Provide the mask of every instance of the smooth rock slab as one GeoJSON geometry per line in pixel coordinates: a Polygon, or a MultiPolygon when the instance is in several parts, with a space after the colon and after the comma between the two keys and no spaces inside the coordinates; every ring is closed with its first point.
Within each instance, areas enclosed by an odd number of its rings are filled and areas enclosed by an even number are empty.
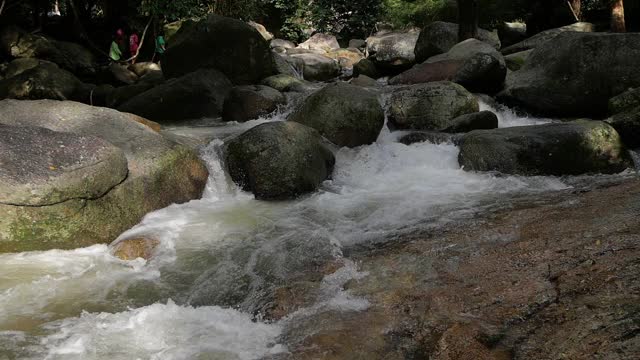
{"type": "Polygon", "coordinates": [[[577,175],[587,173],[617,173],[626,169],[629,164],[626,151],[619,134],[609,125],[600,121],[581,120],[572,122],[474,131],[468,133],[462,138],[460,146],[459,163],[465,170],[488,171],[497,171],[508,174],[533,175],[577,175]]]}
{"type": "Polygon", "coordinates": [[[38,206],[55,204],[71,199],[88,199],[100,197],[125,179],[128,172],[126,157],[121,150],[102,139],[92,136],[82,136],[69,133],[56,132],[40,127],[28,127],[0,126],[0,203],[5,204],[25,206],[38,206]]]}

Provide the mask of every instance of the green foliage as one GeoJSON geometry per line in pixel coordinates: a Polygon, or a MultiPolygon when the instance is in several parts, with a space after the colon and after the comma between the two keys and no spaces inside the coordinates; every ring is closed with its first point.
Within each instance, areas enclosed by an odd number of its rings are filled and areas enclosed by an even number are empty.
{"type": "Polygon", "coordinates": [[[455,21],[457,16],[456,11],[456,6],[455,1],[447,0],[384,0],[384,4],[383,8],[384,14],[383,20],[398,28],[413,26],[422,27],[427,24],[436,20],[455,21]]]}
{"type": "Polygon", "coordinates": [[[189,18],[199,18],[213,13],[214,14],[247,20],[251,19],[257,15],[264,2],[260,0],[159,0],[141,0],[139,7],[140,13],[147,16],[154,16],[171,21],[179,20],[189,18]]]}
{"type": "Polygon", "coordinates": [[[376,23],[380,17],[382,8],[382,0],[314,0],[311,5],[311,18],[314,25],[318,31],[342,35],[343,38],[360,37],[365,37],[373,32],[376,23]]]}

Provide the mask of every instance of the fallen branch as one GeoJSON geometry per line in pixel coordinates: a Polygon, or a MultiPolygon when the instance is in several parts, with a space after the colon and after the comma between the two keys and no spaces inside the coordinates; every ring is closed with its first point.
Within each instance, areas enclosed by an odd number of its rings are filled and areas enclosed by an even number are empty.
{"type": "Polygon", "coordinates": [[[577,22],[581,22],[580,21],[579,17],[572,5],[570,1],[571,0],[567,0],[567,3],[571,11],[574,16],[574,17],[577,22]]]}
{"type": "Polygon", "coordinates": [[[144,29],[140,42],[140,43],[136,51],[136,54],[134,55],[130,58],[125,61],[127,62],[131,61],[137,58],[144,42],[147,31],[153,19],[152,17],[151,17],[148,22],[144,29]]]}

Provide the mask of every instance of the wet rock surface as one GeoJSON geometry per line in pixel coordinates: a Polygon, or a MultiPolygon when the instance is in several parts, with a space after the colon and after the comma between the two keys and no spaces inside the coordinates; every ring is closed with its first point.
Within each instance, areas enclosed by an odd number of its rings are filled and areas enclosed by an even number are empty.
{"type": "MultiPolygon", "coordinates": [[[[288,329],[285,334],[291,354],[275,356],[269,359],[513,359],[554,359],[564,357],[574,359],[629,359],[640,351],[639,331],[640,297],[639,255],[640,225],[636,220],[640,213],[640,180],[631,179],[618,184],[585,192],[568,190],[531,201],[517,202],[509,208],[475,220],[453,226],[442,232],[410,235],[374,250],[353,252],[352,257],[368,275],[345,286],[349,293],[366,298],[370,303],[369,309],[358,312],[321,312],[288,329]]],[[[303,306],[313,285],[290,284],[279,301],[290,310],[303,306]]]]}

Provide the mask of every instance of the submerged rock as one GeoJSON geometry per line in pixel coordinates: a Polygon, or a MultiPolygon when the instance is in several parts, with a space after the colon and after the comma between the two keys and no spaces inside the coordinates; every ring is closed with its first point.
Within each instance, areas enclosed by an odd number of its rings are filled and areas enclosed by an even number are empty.
{"type": "Polygon", "coordinates": [[[118,107],[120,111],[132,113],[157,122],[173,122],[188,119],[194,119],[204,117],[219,117],[222,112],[224,101],[232,87],[231,83],[221,72],[211,69],[202,69],[178,78],[167,80],[164,84],[152,88],[130,99],[118,107]]]}
{"type": "Polygon", "coordinates": [[[119,240],[110,246],[111,253],[122,260],[133,260],[140,258],[147,260],[151,259],[157,247],[160,243],[160,241],[151,237],[133,237],[119,240]]]}
{"type": "Polygon", "coordinates": [[[581,120],[571,122],[519,127],[471,131],[461,139],[459,159],[460,164],[465,170],[488,171],[497,171],[509,174],[532,175],[577,175],[587,173],[617,173],[626,169],[629,164],[626,151],[619,134],[612,127],[601,121],[581,120]]]}
{"type": "Polygon", "coordinates": [[[184,24],[176,35],[172,39],[170,45],[164,55],[162,66],[165,76],[169,78],[179,77],[202,68],[211,68],[216,69],[228,77],[233,83],[242,85],[256,83],[262,79],[273,74],[273,66],[269,44],[257,30],[243,21],[210,14],[207,18],[196,23],[184,24]]]}
{"type": "MultiPolygon", "coordinates": [[[[132,120],[130,116],[111,109],[94,107],[74,102],[46,100],[32,101],[5,100],[0,102],[0,125],[40,127],[56,132],[73,133],[65,135],[39,133],[44,139],[21,145],[32,151],[40,153],[43,162],[50,158],[54,169],[35,169],[24,175],[33,182],[41,178],[38,188],[49,194],[41,199],[58,199],[54,201],[40,202],[38,206],[11,205],[0,199],[0,252],[13,252],[54,249],[68,249],[111,242],[124,231],[136,224],[148,213],[175,203],[181,203],[200,197],[208,177],[207,168],[192,150],[167,140],[147,127],[132,120]],[[55,136],[74,136],[69,157],[51,158],[52,154],[65,151],[57,141],[55,136]],[[92,155],[96,161],[93,168],[75,168],[72,161],[85,153],[88,157],[75,165],[91,164],[92,155]],[[100,139],[87,144],[84,149],[80,148],[83,137],[100,139]],[[49,171],[66,177],[39,177],[49,171]],[[120,150],[126,158],[125,166],[117,156],[120,150]],[[64,184],[67,190],[56,195],[53,185],[60,190],[64,184]],[[119,149],[114,152],[108,151],[107,142],[119,149]],[[99,160],[109,161],[103,166],[99,160]],[[58,161],[63,163],[62,168],[57,165],[58,161]],[[96,181],[89,181],[93,175],[96,181]]],[[[11,168],[3,165],[2,170],[11,168]]]]}
{"type": "Polygon", "coordinates": [[[225,154],[225,159],[231,178],[245,190],[253,192],[257,199],[274,200],[291,199],[303,194],[314,191],[319,185],[331,175],[335,161],[333,154],[316,130],[295,122],[272,122],[259,125],[251,129],[228,142],[225,154]]]}
{"type": "Polygon", "coordinates": [[[390,124],[399,129],[436,130],[442,130],[452,125],[452,120],[459,116],[480,111],[477,99],[463,87],[455,83],[443,81],[420,84],[399,88],[393,92],[389,101],[388,115],[390,124]]]}
{"type": "Polygon", "coordinates": [[[286,97],[280,92],[274,88],[262,85],[253,85],[249,86],[241,86],[233,88],[225,100],[222,115],[224,121],[234,121],[243,122],[259,118],[261,116],[266,115],[274,111],[281,105],[286,103],[286,97]]]}
{"type": "Polygon", "coordinates": [[[565,32],[540,46],[530,55],[522,69],[513,73],[507,78],[505,91],[498,96],[504,101],[523,106],[532,111],[551,116],[580,116],[597,117],[604,116],[608,111],[608,102],[610,98],[631,88],[640,86],[640,71],[637,71],[637,60],[640,56],[640,34],[636,33],[618,34],[565,32]]]}
{"type": "MultiPolygon", "coordinates": [[[[454,46],[458,43],[458,24],[439,21],[429,23],[420,33],[420,35],[415,45],[415,58],[416,62],[421,63],[433,56],[448,52],[454,46]]],[[[477,39],[490,45],[496,49],[500,49],[500,41],[497,34],[483,29],[478,29],[478,35],[477,39]]]]}
{"type": "Polygon", "coordinates": [[[311,127],[319,131],[319,133],[338,146],[354,147],[375,142],[384,124],[384,112],[377,98],[376,94],[361,87],[345,83],[338,83],[330,84],[308,97],[300,107],[289,116],[288,120],[297,122],[311,127]]]}

